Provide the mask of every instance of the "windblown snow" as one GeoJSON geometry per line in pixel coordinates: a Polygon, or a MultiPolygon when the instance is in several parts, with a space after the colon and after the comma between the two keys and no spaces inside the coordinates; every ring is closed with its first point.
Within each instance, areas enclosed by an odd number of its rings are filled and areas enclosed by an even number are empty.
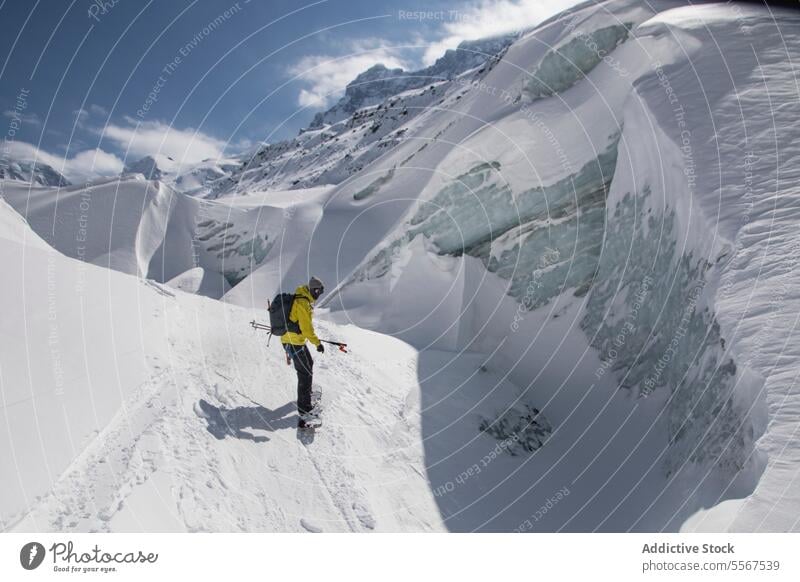
{"type": "Polygon", "coordinates": [[[263,147],[241,163],[209,162],[173,175],[152,159],[132,165],[122,177],[81,186],[4,180],[0,202],[0,266],[5,274],[0,358],[0,529],[20,531],[800,531],[798,369],[800,160],[798,156],[800,17],[762,7],[620,1],[581,4],[523,35],[468,45],[437,63],[424,83],[402,72],[373,70],[349,86],[344,99],[293,140],[263,147]],[[265,300],[306,280],[314,273],[329,289],[315,315],[319,336],[346,342],[350,351],[316,355],[314,383],[322,393],[324,425],[312,435],[296,432],[295,377],[279,346],[248,324],[265,318],[265,300]]]}

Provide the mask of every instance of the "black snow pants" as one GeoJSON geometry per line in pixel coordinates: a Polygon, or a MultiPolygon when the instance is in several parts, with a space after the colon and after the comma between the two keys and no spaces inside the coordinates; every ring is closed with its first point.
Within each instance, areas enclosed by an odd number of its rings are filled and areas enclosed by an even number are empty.
{"type": "Polygon", "coordinates": [[[306,345],[299,346],[290,344],[285,344],[285,348],[287,353],[294,364],[298,379],[297,388],[297,404],[298,414],[303,414],[311,411],[311,400],[313,369],[313,359],[306,345]]]}

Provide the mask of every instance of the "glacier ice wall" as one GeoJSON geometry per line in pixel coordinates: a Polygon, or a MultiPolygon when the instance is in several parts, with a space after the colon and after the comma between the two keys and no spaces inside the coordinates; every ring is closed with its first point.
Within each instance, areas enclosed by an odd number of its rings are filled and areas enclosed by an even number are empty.
{"type": "MultiPolygon", "coordinates": [[[[696,509],[751,492],[763,467],[754,445],[761,432],[760,380],[733,348],[738,339],[723,325],[716,302],[719,282],[731,256],[731,245],[713,213],[736,214],[734,207],[720,207],[712,189],[701,185],[701,161],[714,162],[713,134],[706,139],[689,123],[689,133],[696,132],[687,156],[680,132],[689,110],[705,93],[693,93],[696,76],[685,60],[704,46],[695,29],[668,26],[658,19],[640,27],[597,25],[591,36],[571,34],[538,61],[534,80],[518,74],[513,86],[529,98],[504,103],[491,119],[493,132],[476,133],[458,145],[464,149],[443,160],[416,204],[383,246],[375,250],[339,289],[350,296],[344,309],[361,309],[369,290],[394,300],[392,284],[435,257],[463,257],[460,265],[486,268],[485,279],[468,274],[444,287],[460,306],[458,348],[491,350],[505,340],[511,354],[491,361],[510,374],[555,426],[563,426],[587,393],[609,395],[592,410],[588,423],[602,425],[609,409],[630,411],[619,432],[606,446],[621,451],[618,470],[631,472],[617,481],[643,488],[664,485],[682,490],[678,502],[663,491],[631,492],[649,498],[638,511],[648,512],[656,502],[663,505],[633,525],[675,528],[696,509]],[[553,152],[558,144],[580,159],[571,173],[553,152]],[[558,142],[536,132],[535,119],[543,119],[558,132],[558,142]],[[680,92],[687,107],[676,114],[671,99],[680,92]],[[605,57],[612,57],[629,74],[625,77],[605,57]],[[557,99],[544,99],[550,88],[560,93],[557,99]],[[654,473],[661,479],[642,483],[654,473]],[[347,290],[363,282],[360,292],[347,290]],[[490,305],[468,306],[488,299],[490,305]],[[633,33],[637,43],[625,41],[633,33]]],[[[426,292],[420,290],[405,318],[427,318],[426,292]]],[[[522,44],[509,50],[510,57],[524,63],[522,44]]],[[[481,102],[481,113],[492,104],[489,94],[481,102]]],[[[713,129],[724,131],[731,114],[713,129]]],[[[626,494],[620,502],[637,507],[626,494]]]]}
{"type": "Polygon", "coordinates": [[[708,247],[703,241],[707,227],[700,217],[690,221],[685,215],[689,192],[657,190],[659,200],[676,197],[675,205],[657,205],[648,178],[656,180],[664,160],[680,159],[680,150],[660,134],[656,145],[640,135],[646,114],[631,117],[634,126],[611,136],[606,149],[575,172],[551,184],[514,192],[503,176],[504,169],[498,161],[479,162],[443,185],[432,196],[419,202],[396,236],[358,269],[348,284],[380,278],[408,261],[407,246],[418,237],[424,237],[428,251],[455,257],[466,255],[480,259],[487,270],[507,282],[506,293],[517,301],[524,312],[540,309],[567,292],[586,301],[579,324],[601,361],[596,378],[613,377],[619,388],[634,398],[653,398],[663,404],[661,417],[668,431],[663,465],[668,476],[692,465],[716,468],[731,476],[744,469],[757,434],[747,415],[751,402],[736,392],[748,393],[750,378],[742,374],[727,348],[709,298],[716,284],[717,266],[727,252],[724,244],[708,247]],[[630,154],[636,148],[657,153],[656,160],[630,154]],[[618,159],[622,135],[627,141],[625,160],[618,159]],[[623,173],[612,200],[609,195],[621,167],[623,173]]]}
{"type": "Polygon", "coordinates": [[[753,427],[747,420],[747,409],[736,401],[737,365],[725,351],[725,342],[713,312],[704,300],[709,272],[715,266],[694,251],[682,252],[678,247],[675,210],[668,207],[662,212],[654,212],[647,199],[652,195],[646,184],[640,194],[628,193],[610,209],[603,254],[598,266],[581,324],[604,362],[597,372],[598,378],[610,370],[617,373],[620,387],[629,390],[640,398],[648,398],[656,392],[664,393],[670,452],[666,459],[668,475],[689,463],[717,466],[735,473],[743,468],[754,439],[753,427]]]}
{"type": "Polygon", "coordinates": [[[605,216],[605,200],[616,162],[618,134],[612,137],[607,149],[576,172],[548,186],[537,186],[515,194],[503,177],[500,162],[492,161],[479,163],[447,183],[428,200],[420,202],[415,212],[402,228],[401,235],[376,253],[354,276],[355,281],[373,280],[387,273],[403,248],[418,236],[424,236],[439,254],[457,256],[464,254],[481,259],[487,269],[510,282],[508,294],[521,302],[529,310],[542,306],[566,289],[574,288],[576,295],[581,296],[588,290],[597,265],[602,245],[605,216]]]}
{"type": "Polygon", "coordinates": [[[566,90],[581,79],[601,62],[619,45],[625,41],[628,37],[631,24],[619,24],[596,29],[589,32],[577,31],[572,38],[547,52],[533,72],[532,77],[525,85],[524,90],[529,97],[534,99],[551,96],[566,90]]]}

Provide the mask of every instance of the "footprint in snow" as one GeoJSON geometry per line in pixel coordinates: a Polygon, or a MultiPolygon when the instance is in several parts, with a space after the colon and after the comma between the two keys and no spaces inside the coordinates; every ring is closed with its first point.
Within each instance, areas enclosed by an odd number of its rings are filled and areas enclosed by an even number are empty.
{"type": "Polygon", "coordinates": [[[303,528],[309,532],[314,533],[321,533],[323,532],[322,528],[312,523],[304,518],[300,518],[300,524],[303,528]]]}
{"type": "Polygon", "coordinates": [[[199,400],[198,402],[195,402],[193,406],[193,410],[196,415],[201,418],[207,418],[210,416],[201,408],[199,400]]]}
{"type": "Polygon", "coordinates": [[[352,507],[357,518],[362,525],[364,527],[371,530],[375,528],[376,523],[374,518],[368,509],[364,505],[359,502],[353,502],[352,507]]]}

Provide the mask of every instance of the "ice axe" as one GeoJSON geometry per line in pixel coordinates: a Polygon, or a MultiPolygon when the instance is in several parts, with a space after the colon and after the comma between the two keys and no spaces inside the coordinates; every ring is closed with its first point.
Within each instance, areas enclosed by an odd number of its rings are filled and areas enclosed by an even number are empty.
{"type": "Polygon", "coordinates": [[[320,339],[320,343],[321,342],[333,345],[338,346],[339,351],[343,352],[344,353],[349,353],[347,350],[347,344],[345,343],[328,340],[320,339]]]}

